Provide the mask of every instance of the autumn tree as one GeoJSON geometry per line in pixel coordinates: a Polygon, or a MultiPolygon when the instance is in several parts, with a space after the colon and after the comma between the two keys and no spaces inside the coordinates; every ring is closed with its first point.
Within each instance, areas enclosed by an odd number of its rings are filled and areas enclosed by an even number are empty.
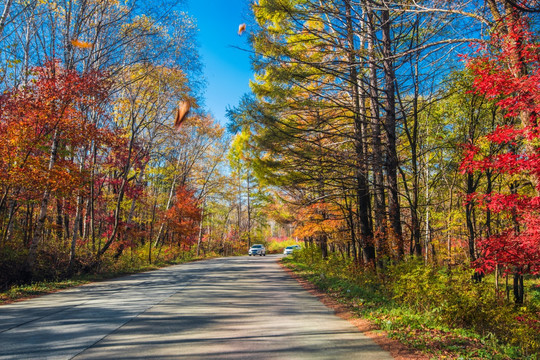
{"type": "Polygon", "coordinates": [[[88,110],[99,111],[108,92],[108,85],[101,74],[94,72],[83,74],[61,67],[57,62],[51,61],[45,67],[35,69],[35,79],[27,86],[5,94],[2,103],[2,127],[4,138],[2,153],[6,156],[3,165],[3,207],[8,194],[17,196],[30,191],[40,200],[39,214],[32,238],[30,242],[27,263],[27,272],[32,273],[37,256],[38,246],[42,238],[50,200],[53,194],[68,194],[82,184],[84,173],[67,154],[74,155],[79,148],[86,146],[91,142],[102,143],[108,134],[86,120],[83,112],[88,110]]]}
{"type": "Polygon", "coordinates": [[[503,192],[492,191],[486,194],[469,194],[487,211],[506,214],[508,220],[506,228],[498,233],[483,238],[478,245],[481,250],[481,255],[476,266],[485,271],[492,271],[499,265],[514,273],[514,294],[516,303],[523,303],[523,273],[538,273],[540,241],[537,234],[538,218],[538,153],[537,140],[540,133],[538,127],[538,97],[539,69],[538,44],[532,36],[526,16],[515,17],[511,16],[493,33],[491,43],[476,57],[470,59],[468,65],[475,75],[474,85],[477,93],[495,101],[500,111],[507,120],[507,124],[499,127],[485,137],[485,141],[499,146],[500,151],[493,155],[487,154],[481,145],[465,144],[466,150],[462,166],[463,171],[468,173],[490,171],[508,175],[507,191],[503,192]]]}
{"type": "MultiPolygon", "coordinates": [[[[0,85],[4,88],[2,122],[5,137],[2,152],[6,155],[0,185],[3,189],[0,204],[0,249],[15,249],[1,252],[1,256],[15,254],[18,262],[28,247],[27,268],[48,265],[39,259],[54,259],[50,272],[39,271],[45,276],[88,269],[106,257],[122,255],[121,244],[129,245],[133,249],[152,242],[166,212],[162,211],[172,190],[170,206],[174,203],[175,186],[156,178],[156,174],[179,170],[163,160],[182,154],[180,169],[183,184],[191,183],[198,196],[209,189],[201,191],[202,183],[212,178],[203,167],[215,161],[210,149],[220,139],[224,132],[196,106],[201,90],[200,64],[194,39],[196,27],[191,17],[182,11],[177,1],[144,2],[84,1],[6,2],[0,19],[2,72],[0,85]],[[172,128],[173,113],[180,99],[190,99],[194,105],[192,121],[179,132],[172,128]],[[193,130],[200,125],[202,131],[193,130]]],[[[16,279],[16,274],[9,279],[2,278],[2,285],[16,279]]]]}
{"type": "Polygon", "coordinates": [[[451,68],[437,58],[448,44],[461,44],[470,40],[448,29],[447,25],[470,15],[465,10],[466,4],[449,9],[426,2],[331,1],[331,2],[268,0],[252,5],[258,27],[253,36],[252,44],[257,55],[254,59],[257,80],[251,84],[256,100],[250,104],[241,102],[238,118],[249,126],[262,152],[261,163],[266,163],[268,172],[290,183],[302,184],[313,192],[311,199],[324,198],[341,206],[348,221],[348,236],[354,247],[353,256],[372,264],[377,256],[403,258],[406,251],[406,237],[410,239],[408,252],[420,256],[424,250],[420,238],[422,230],[423,195],[420,148],[421,120],[437,97],[436,83],[451,68]],[[439,75],[432,75],[435,68],[439,75]]]}
{"type": "Polygon", "coordinates": [[[197,236],[199,232],[199,226],[201,226],[201,209],[194,191],[189,189],[184,185],[179,185],[176,191],[174,204],[166,212],[164,219],[168,223],[168,227],[176,234],[175,240],[178,246],[183,246],[184,250],[188,249],[195,244],[197,236]]]}

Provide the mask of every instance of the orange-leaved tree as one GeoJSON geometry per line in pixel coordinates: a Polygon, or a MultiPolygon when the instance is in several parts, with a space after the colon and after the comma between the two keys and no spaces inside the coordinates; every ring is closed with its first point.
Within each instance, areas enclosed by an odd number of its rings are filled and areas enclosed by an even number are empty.
{"type": "Polygon", "coordinates": [[[198,200],[195,195],[195,191],[190,189],[183,185],[179,185],[176,190],[175,201],[173,206],[165,212],[165,220],[173,234],[178,245],[193,245],[196,241],[202,216],[202,211],[198,200]]]}
{"type": "Polygon", "coordinates": [[[84,173],[74,160],[77,150],[93,142],[102,142],[110,136],[106,130],[100,129],[93,123],[87,120],[86,113],[101,113],[101,106],[107,97],[109,84],[101,73],[95,72],[81,73],[63,68],[57,61],[49,61],[42,67],[33,69],[33,79],[26,84],[6,92],[0,99],[0,183],[4,195],[0,206],[4,206],[7,196],[22,197],[32,201],[40,202],[39,214],[34,228],[27,259],[27,270],[31,273],[36,259],[38,243],[42,236],[50,199],[52,194],[68,195],[82,185],[84,173]]]}
{"type": "Polygon", "coordinates": [[[316,240],[321,246],[323,253],[327,252],[326,247],[327,243],[342,240],[342,232],[346,232],[345,230],[347,225],[340,211],[335,204],[321,201],[300,208],[297,215],[297,225],[293,235],[305,239],[316,240]]]}

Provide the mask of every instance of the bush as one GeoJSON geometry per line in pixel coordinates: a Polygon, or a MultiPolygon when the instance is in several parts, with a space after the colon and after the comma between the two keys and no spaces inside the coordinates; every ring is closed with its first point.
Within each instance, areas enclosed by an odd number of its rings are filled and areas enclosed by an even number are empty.
{"type": "Polygon", "coordinates": [[[287,238],[270,238],[269,240],[268,238],[266,249],[267,247],[267,253],[282,253],[285,247],[298,244],[298,243],[295,239],[287,238]]]}
{"type": "Polygon", "coordinates": [[[483,336],[493,335],[504,343],[521,348],[525,354],[533,354],[540,351],[540,326],[534,329],[535,324],[540,325],[538,309],[533,305],[516,309],[514,304],[506,302],[503,292],[497,292],[489,281],[476,282],[472,280],[473,271],[465,266],[457,267],[451,269],[447,267],[439,268],[424,265],[421,261],[412,260],[390,268],[389,272],[392,279],[390,283],[393,298],[398,302],[406,305],[418,313],[433,313],[440,323],[453,328],[466,328],[471,329],[483,336]]]}
{"type": "MultiPolygon", "coordinates": [[[[377,271],[363,270],[335,254],[329,255],[327,259],[322,259],[319,248],[311,247],[296,253],[290,261],[314,283],[322,289],[343,299],[365,316],[371,317],[383,328],[409,345],[441,355],[455,354],[467,358],[498,359],[536,359],[540,348],[540,313],[537,302],[531,301],[524,307],[516,308],[514,304],[506,301],[504,291],[496,292],[490,278],[478,283],[472,280],[473,271],[465,265],[451,268],[424,265],[421,259],[412,259],[377,271]]],[[[539,288],[532,293],[532,299],[540,292],[539,288]]]]}
{"type": "Polygon", "coordinates": [[[28,281],[24,278],[25,260],[26,262],[27,251],[23,251],[6,246],[0,252],[0,291],[8,289],[13,285],[28,281]]]}

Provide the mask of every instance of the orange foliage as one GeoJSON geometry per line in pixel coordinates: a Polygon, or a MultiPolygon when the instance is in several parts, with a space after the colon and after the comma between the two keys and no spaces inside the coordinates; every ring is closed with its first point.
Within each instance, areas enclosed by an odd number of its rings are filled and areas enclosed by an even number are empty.
{"type": "Polygon", "coordinates": [[[92,48],[94,44],[87,42],[76,39],[75,39],[71,41],[72,45],[78,48],[82,48],[84,49],[88,48],[92,48]]]}
{"type": "Polygon", "coordinates": [[[85,115],[90,108],[99,115],[99,106],[107,95],[107,84],[99,73],[80,74],[73,70],[68,70],[51,61],[43,67],[34,70],[34,79],[28,85],[14,89],[3,94],[0,98],[0,186],[7,188],[15,187],[23,189],[22,193],[27,195],[38,194],[46,189],[56,192],[69,193],[83,181],[84,176],[73,159],[77,149],[88,145],[93,141],[99,142],[106,137],[107,131],[98,129],[85,115]],[[54,168],[49,169],[52,147],[52,141],[55,136],[59,141],[54,168]]]}
{"type": "Polygon", "coordinates": [[[180,129],[179,128],[189,113],[189,112],[191,108],[191,104],[189,100],[184,100],[186,101],[180,101],[178,105],[178,108],[175,115],[174,126],[176,129],[180,129]]]}
{"type": "Polygon", "coordinates": [[[301,238],[314,237],[324,235],[330,238],[334,238],[339,230],[347,227],[338,208],[332,204],[320,202],[307,206],[303,207],[298,211],[297,218],[297,222],[298,224],[293,235],[301,238]]]}
{"type": "Polygon", "coordinates": [[[194,195],[194,191],[188,189],[184,186],[179,186],[176,191],[175,202],[173,206],[166,212],[165,216],[170,228],[182,238],[189,239],[198,234],[202,213],[201,209],[195,196],[194,195]]]}

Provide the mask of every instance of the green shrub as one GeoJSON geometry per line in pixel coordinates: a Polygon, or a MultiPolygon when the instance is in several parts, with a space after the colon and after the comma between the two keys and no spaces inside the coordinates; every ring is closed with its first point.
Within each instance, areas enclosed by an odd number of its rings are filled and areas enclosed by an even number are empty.
{"type": "Polygon", "coordinates": [[[535,297],[540,289],[532,291],[528,305],[516,309],[514,304],[506,301],[506,294],[502,291],[497,292],[490,277],[479,283],[472,280],[473,271],[467,266],[441,267],[427,266],[419,259],[413,259],[375,271],[364,270],[335,254],[329,255],[327,259],[322,259],[319,248],[311,247],[294,254],[292,258],[286,260],[320,288],[347,302],[364,316],[371,317],[383,328],[405,343],[443,357],[456,357],[476,359],[537,359],[540,351],[540,311],[535,297]]]}
{"type": "Polygon", "coordinates": [[[282,253],[285,247],[299,244],[295,239],[289,238],[282,239],[280,238],[271,238],[267,243],[267,253],[282,253]]]}
{"type": "Polygon", "coordinates": [[[534,326],[538,320],[538,312],[535,307],[529,308],[525,307],[518,309],[511,303],[505,302],[504,293],[495,291],[493,284],[487,281],[477,282],[472,280],[473,271],[465,266],[457,267],[451,269],[446,267],[440,268],[424,265],[421,261],[412,260],[390,268],[391,290],[396,301],[409,307],[418,313],[433,313],[440,323],[455,328],[466,328],[471,329],[483,336],[487,336],[491,334],[504,343],[521,348],[525,354],[532,354],[540,350],[540,325],[535,331],[534,326]]]}

